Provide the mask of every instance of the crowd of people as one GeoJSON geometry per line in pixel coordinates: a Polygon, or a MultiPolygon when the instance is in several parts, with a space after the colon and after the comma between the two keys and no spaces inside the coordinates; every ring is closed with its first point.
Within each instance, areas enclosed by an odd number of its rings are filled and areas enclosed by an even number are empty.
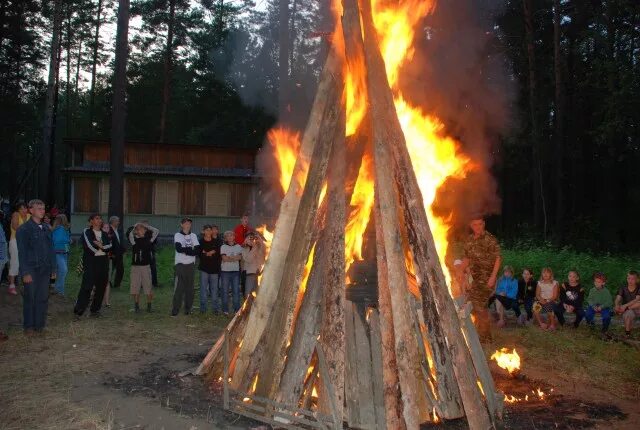
{"type": "MultiPolygon", "coordinates": [[[[455,262],[454,287],[471,301],[476,325],[481,339],[486,340],[491,337],[491,316],[499,329],[507,325],[506,311],[514,311],[518,325],[536,323],[541,329],[552,331],[565,324],[565,315],[574,315],[572,327],[578,328],[584,318],[589,326],[594,327],[598,314],[602,332],[606,337],[612,318],[616,315],[621,316],[626,336],[630,336],[634,322],[640,315],[639,273],[630,269],[624,283],[613,296],[607,286],[607,276],[601,272],[593,273],[591,289],[583,285],[578,270],[570,270],[562,282],[557,281],[551,268],[543,267],[537,280],[531,268],[522,268],[521,277],[517,280],[512,266],[504,266],[499,277],[502,260],[498,240],[485,229],[484,220],[479,217],[470,222],[472,233],[465,242],[463,258],[455,262]]],[[[176,317],[181,310],[188,315],[194,307],[196,271],[200,282],[200,312],[235,314],[240,308],[244,299],[257,289],[259,276],[266,257],[266,248],[263,237],[249,226],[249,219],[245,214],[235,229],[220,234],[218,226],[206,224],[199,235],[192,231],[192,220],[186,216],[181,220],[180,229],[173,236],[175,285],[170,315],[176,317]]],[[[68,217],[62,213],[48,214],[41,200],[31,200],[28,205],[19,203],[11,219],[9,242],[0,228],[0,272],[9,263],[8,294],[17,295],[16,284],[19,277],[23,282],[23,322],[25,334],[30,335],[42,331],[45,326],[49,289],[64,296],[71,239],[68,217]]],[[[139,222],[122,232],[119,217],[113,216],[105,223],[100,214],[92,214],[80,238],[83,248],[81,263],[82,281],[73,310],[75,322],[80,320],[89,308],[89,317],[100,317],[102,306],[110,307],[110,288],[120,288],[124,273],[124,257],[128,247],[131,255],[130,292],[135,313],[141,312],[141,295],[145,296],[146,312],[152,312],[153,290],[159,287],[156,263],[156,248],[160,231],[146,221],[139,222]]]]}
{"type": "Polygon", "coordinates": [[[613,296],[607,285],[607,275],[597,270],[592,276],[593,284],[590,288],[582,284],[580,275],[576,269],[568,271],[565,281],[560,282],[555,279],[553,270],[549,267],[541,268],[539,279],[535,278],[533,270],[527,267],[523,268],[520,279],[516,279],[514,269],[507,264],[502,270],[502,276],[498,277],[502,261],[499,245],[495,237],[485,230],[485,223],[480,217],[470,222],[472,233],[464,244],[464,258],[455,262],[457,283],[463,287],[457,293],[467,295],[474,306],[473,311],[480,338],[486,340],[491,337],[490,326],[491,318],[490,309],[494,309],[495,325],[500,328],[506,325],[506,310],[513,311],[518,324],[523,325],[534,322],[542,329],[552,331],[565,324],[565,315],[574,315],[572,327],[578,328],[583,319],[589,327],[595,327],[597,314],[600,316],[601,329],[603,337],[608,338],[608,331],[613,316],[617,315],[621,317],[626,337],[630,337],[634,322],[640,315],[640,300],[639,273],[634,270],[628,270],[626,281],[613,296]]]}
{"type": "MultiPolygon", "coordinates": [[[[174,236],[175,287],[172,303],[171,316],[177,316],[182,308],[187,315],[192,312],[195,289],[196,262],[200,280],[200,311],[205,313],[210,302],[212,312],[228,314],[238,312],[242,301],[257,288],[259,275],[266,257],[266,248],[262,236],[250,227],[248,216],[244,215],[234,230],[224,232],[221,239],[218,226],[208,224],[203,227],[200,237],[191,231],[192,221],[188,216],[182,219],[180,229],[174,236]]],[[[62,213],[56,213],[51,223],[52,214],[46,212],[44,202],[36,199],[27,204],[19,203],[11,218],[10,238],[7,242],[4,230],[0,228],[0,273],[8,265],[8,294],[18,295],[16,285],[21,278],[23,286],[23,326],[25,335],[30,336],[42,332],[45,326],[50,291],[64,297],[69,253],[72,242],[68,217],[62,213]]],[[[140,303],[141,293],[145,295],[146,311],[152,312],[153,290],[159,287],[156,262],[156,248],[160,231],[146,221],[138,222],[123,232],[120,227],[120,219],[114,215],[105,223],[99,213],[89,215],[88,224],[79,238],[84,251],[78,269],[82,274],[81,284],[73,310],[74,321],[79,321],[89,309],[89,317],[100,317],[102,306],[110,307],[110,288],[120,288],[124,274],[124,257],[129,247],[131,256],[130,291],[135,313],[141,312],[140,303]]],[[[7,338],[3,332],[0,337],[7,338]]]]}

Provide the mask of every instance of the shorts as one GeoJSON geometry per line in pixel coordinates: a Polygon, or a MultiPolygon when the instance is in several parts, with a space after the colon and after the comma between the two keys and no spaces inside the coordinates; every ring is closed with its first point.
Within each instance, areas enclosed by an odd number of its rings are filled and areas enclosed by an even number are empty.
{"type": "Polygon", "coordinates": [[[146,295],[152,295],[152,283],[151,270],[150,265],[143,266],[139,266],[131,265],[130,282],[130,294],[135,295],[140,294],[141,287],[146,295]]]}
{"type": "Polygon", "coordinates": [[[10,239],[9,246],[10,261],[9,272],[9,276],[19,276],[19,264],[18,253],[17,240],[14,238],[10,239]]]}
{"type": "Polygon", "coordinates": [[[622,315],[623,320],[633,320],[637,317],[640,317],[640,309],[627,309],[622,315]]]}

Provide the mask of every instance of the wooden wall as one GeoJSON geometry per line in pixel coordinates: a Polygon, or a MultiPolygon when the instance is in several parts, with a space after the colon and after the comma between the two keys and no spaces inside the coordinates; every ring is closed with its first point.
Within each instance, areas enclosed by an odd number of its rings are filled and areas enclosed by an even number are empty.
{"type": "MultiPolygon", "coordinates": [[[[128,143],[125,149],[125,165],[136,166],[165,166],[208,168],[232,168],[255,169],[255,151],[242,149],[222,149],[202,146],[128,143]]],[[[84,162],[108,162],[110,155],[109,145],[101,142],[84,144],[84,162]]]]}

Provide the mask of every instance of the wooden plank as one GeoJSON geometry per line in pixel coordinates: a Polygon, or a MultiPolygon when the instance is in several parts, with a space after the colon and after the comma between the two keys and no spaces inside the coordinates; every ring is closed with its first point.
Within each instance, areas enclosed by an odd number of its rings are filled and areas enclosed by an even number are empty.
{"type": "MultiPolygon", "coordinates": [[[[485,429],[494,426],[476,382],[475,371],[472,363],[438,257],[433,237],[428,222],[423,201],[396,111],[391,90],[388,83],[383,59],[381,55],[369,2],[361,2],[364,31],[365,58],[368,74],[368,90],[376,159],[376,171],[381,173],[375,186],[380,187],[380,205],[384,227],[396,225],[397,216],[389,217],[385,212],[386,202],[398,195],[403,212],[423,302],[423,311],[428,330],[435,332],[437,326],[442,326],[442,335],[438,340],[438,349],[442,354],[439,360],[448,367],[447,361],[451,361],[470,428],[485,429]],[[384,183],[397,186],[384,191],[384,183]],[[389,193],[388,199],[382,198],[389,193]]],[[[447,391],[452,409],[456,402],[455,382],[451,381],[447,391]]],[[[393,239],[385,236],[385,248],[390,261],[391,246],[396,246],[393,239]]],[[[398,363],[403,391],[405,387],[402,379],[403,368],[398,354],[398,363]]],[[[394,327],[398,330],[396,309],[394,305],[394,327]]],[[[407,427],[415,428],[413,424],[407,421],[407,427]]],[[[396,270],[400,270],[400,264],[395,263],[396,270]]],[[[398,287],[389,277],[390,284],[398,287]]],[[[450,382],[440,379],[439,384],[450,382]]],[[[436,348],[431,345],[435,355],[436,348]]],[[[405,421],[407,408],[405,403],[405,421]]],[[[394,297],[392,289],[392,303],[394,297]]]]}
{"type": "Polygon", "coordinates": [[[354,322],[354,309],[351,302],[347,301],[345,305],[345,334],[346,338],[345,353],[345,379],[346,421],[350,427],[356,427],[360,421],[358,395],[357,362],[357,357],[354,322]]]}
{"type": "Polygon", "coordinates": [[[388,272],[382,225],[382,221],[380,212],[378,194],[376,193],[374,204],[374,212],[376,231],[376,247],[377,253],[376,257],[378,280],[378,304],[380,320],[381,343],[383,360],[383,383],[386,418],[386,428],[405,430],[406,426],[402,412],[402,403],[395,348],[395,336],[393,324],[393,315],[391,303],[391,295],[388,280],[388,272]]]}
{"type": "Polygon", "coordinates": [[[356,364],[355,369],[357,376],[358,384],[357,399],[359,407],[359,421],[356,427],[363,428],[375,428],[376,424],[376,419],[373,394],[373,383],[372,379],[373,375],[371,356],[371,349],[369,339],[365,327],[364,316],[356,304],[352,304],[353,308],[356,355],[356,364]]]}
{"type": "Polygon", "coordinates": [[[383,371],[382,344],[379,313],[377,309],[369,308],[367,311],[369,315],[368,323],[369,327],[372,365],[373,398],[373,402],[376,418],[376,424],[375,428],[382,430],[386,428],[386,423],[384,399],[383,371]]]}
{"type": "MultiPolygon", "coordinates": [[[[291,244],[298,243],[298,237],[293,234],[299,212],[302,196],[300,186],[296,180],[292,182],[282,202],[275,230],[269,257],[264,268],[262,283],[255,305],[255,310],[250,314],[248,325],[251,329],[245,337],[239,354],[234,374],[234,381],[239,381],[246,371],[251,357],[255,350],[270,319],[282,283],[285,264],[289,270],[291,262],[287,259],[291,244]]],[[[334,106],[339,105],[341,91],[338,90],[338,82],[342,82],[341,72],[342,66],[341,56],[335,49],[331,49],[320,79],[316,96],[302,141],[299,156],[293,171],[294,177],[306,171],[318,142],[328,134],[326,129],[334,129],[325,122],[325,117],[336,114],[334,106]]],[[[271,380],[265,389],[271,392],[273,385],[271,380]]],[[[318,196],[314,191],[315,199],[311,206],[317,205],[318,196]]],[[[319,175],[323,169],[319,165],[316,169],[319,175]]],[[[296,298],[288,288],[289,296],[296,298]]],[[[313,167],[319,161],[314,159],[313,167]]],[[[296,266],[292,271],[299,271],[296,266]]],[[[280,333],[288,334],[288,330],[280,333]]]]}
{"type": "Polygon", "coordinates": [[[319,377],[323,380],[324,394],[328,400],[335,430],[342,428],[342,416],[338,414],[338,410],[336,400],[335,390],[332,384],[329,372],[326,356],[321,345],[317,343],[316,350],[318,361],[319,377]]]}

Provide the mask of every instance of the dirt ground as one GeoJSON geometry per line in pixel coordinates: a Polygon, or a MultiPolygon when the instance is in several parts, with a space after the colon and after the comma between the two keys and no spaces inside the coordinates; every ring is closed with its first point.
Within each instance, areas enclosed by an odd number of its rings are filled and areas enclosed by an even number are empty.
{"type": "MultiPolygon", "coordinates": [[[[72,300],[55,296],[51,297],[47,332],[43,337],[25,338],[21,330],[21,298],[7,295],[3,286],[0,290],[0,328],[9,332],[10,340],[0,345],[0,430],[8,429],[242,429],[259,428],[260,424],[222,410],[219,387],[208,387],[200,377],[180,376],[184,371],[195,367],[203,358],[227,320],[213,315],[195,315],[170,318],[162,309],[153,314],[135,315],[129,311],[126,291],[114,291],[111,309],[106,310],[103,318],[71,322],[72,300]]],[[[640,355],[628,346],[615,344],[600,346],[597,340],[582,332],[577,336],[569,332],[563,342],[578,338],[568,351],[559,343],[549,343],[532,327],[525,329],[515,328],[499,333],[492,344],[487,346],[487,353],[501,346],[516,346],[523,356],[523,371],[517,379],[491,364],[497,387],[508,395],[527,400],[505,405],[504,429],[640,429],[640,355]],[[621,374],[617,380],[608,373],[604,356],[614,366],[634,365],[635,373],[621,374]],[[536,394],[538,387],[545,393],[543,398],[536,394]]],[[[467,428],[463,422],[449,422],[438,427],[445,429],[467,428]]],[[[166,288],[159,293],[161,307],[170,293],[166,288]]]]}

